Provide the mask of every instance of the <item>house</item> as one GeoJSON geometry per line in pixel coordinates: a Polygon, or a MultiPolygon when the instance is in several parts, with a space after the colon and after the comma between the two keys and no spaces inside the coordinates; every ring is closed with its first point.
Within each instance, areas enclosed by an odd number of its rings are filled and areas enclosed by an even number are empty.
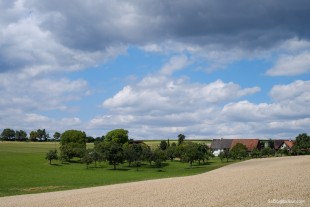
{"type": "Polygon", "coordinates": [[[231,146],[233,140],[231,139],[225,139],[221,138],[223,139],[213,139],[210,147],[213,152],[214,155],[217,156],[223,151],[227,149],[229,150],[231,146]]]}
{"type": "Polygon", "coordinates": [[[253,150],[258,148],[259,146],[259,139],[233,139],[231,146],[230,150],[231,149],[235,146],[235,145],[239,143],[245,145],[247,149],[248,152],[252,152],[253,150]]]}
{"type": "Polygon", "coordinates": [[[281,149],[282,144],[283,145],[285,140],[277,139],[279,140],[274,140],[274,149],[277,150],[281,149]]]}
{"type": "Polygon", "coordinates": [[[290,140],[284,140],[283,144],[280,146],[280,149],[285,149],[285,148],[289,150],[294,146],[294,142],[290,140]]]}

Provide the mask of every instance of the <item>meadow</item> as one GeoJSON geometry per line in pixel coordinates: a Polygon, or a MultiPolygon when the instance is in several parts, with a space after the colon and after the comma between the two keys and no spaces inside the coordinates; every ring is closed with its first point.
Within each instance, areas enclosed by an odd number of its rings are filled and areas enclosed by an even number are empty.
{"type": "MultiPolygon", "coordinates": [[[[113,167],[105,163],[98,164],[96,169],[93,164],[87,169],[85,164],[83,164],[78,160],[68,163],[63,163],[54,160],[50,166],[49,161],[45,159],[46,152],[51,149],[58,149],[59,143],[12,142],[0,142],[0,164],[1,168],[0,175],[0,197],[13,195],[34,193],[63,190],[106,185],[152,179],[183,176],[199,174],[205,172],[224,166],[233,162],[222,162],[217,158],[210,159],[207,164],[201,165],[195,164],[191,169],[188,164],[176,160],[172,162],[168,161],[164,163],[164,167],[160,168],[156,168],[145,163],[138,169],[135,167],[129,167],[127,163],[120,165],[117,170],[113,170],[113,167]]],[[[94,144],[88,144],[87,147],[92,148],[94,144]]]]}

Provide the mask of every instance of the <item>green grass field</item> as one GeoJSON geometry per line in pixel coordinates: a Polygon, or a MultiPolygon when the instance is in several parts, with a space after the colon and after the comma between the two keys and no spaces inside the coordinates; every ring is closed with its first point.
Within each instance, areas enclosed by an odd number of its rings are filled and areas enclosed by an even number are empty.
{"type": "MultiPolygon", "coordinates": [[[[93,164],[89,169],[86,169],[86,165],[76,162],[64,164],[58,161],[53,161],[54,165],[49,165],[49,161],[45,160],[45,155],[48,150],[60,147],[58,143],[36,143],[0,142],[0,161],[1,171],[0,180],[0,197],[13,195],[54,191],[112,184],[159,178],[193,175],[209,171],[231,163],[221,163],[217,157],[211,160],[205,165],[194,165],[193,168],[189,168],[188,164],[177,161],[172,162],[168,161],[164,163],[164,167],[159,169],[154,167],[150,167],[147,163],[137,170],[135,167],[128,167],[128,163],[118,166],[118,170],[112,170],[113,167],[105,163],[100,164],[95,169],[93,164]]],[[[90,148],[94,145],[91,144],[87,146],[90,148]]]]}

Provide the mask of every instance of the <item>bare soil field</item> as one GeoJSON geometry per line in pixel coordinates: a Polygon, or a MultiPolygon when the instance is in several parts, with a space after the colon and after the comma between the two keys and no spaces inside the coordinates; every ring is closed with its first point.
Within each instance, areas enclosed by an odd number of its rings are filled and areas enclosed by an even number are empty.
{"type": "Polygon", "coordinates": [[[274,158],[254,159],[230,165],[224,167],[213,171],[198,175],[185,177],[171,178],[145,181],[82,189],[27,195],[4,197],[0,198],[0,206],[21,206],[25,207],[62,206],[129,206],[219,206],[310,206],[310,156],[299,156],[297,157],[284,157],[274,158]]]}

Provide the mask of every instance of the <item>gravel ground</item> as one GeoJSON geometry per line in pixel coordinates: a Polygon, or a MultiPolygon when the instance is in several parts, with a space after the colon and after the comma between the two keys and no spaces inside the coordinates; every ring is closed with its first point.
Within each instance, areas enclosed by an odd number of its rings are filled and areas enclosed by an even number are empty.
{"type": "Polygon", "coordinates": [[[163,179],[137,182],[99,187],[81,189],[38,194],[4,197],[0,198],[0,206],[21,206],[25,207],[62,206],[136,206],[222,206],[310,206],[310,156],[300,156],[298,157],[286,157],[276,158],[254,159],[231,165],[206,173],[198,175],[185,177],[163,179]]]}

